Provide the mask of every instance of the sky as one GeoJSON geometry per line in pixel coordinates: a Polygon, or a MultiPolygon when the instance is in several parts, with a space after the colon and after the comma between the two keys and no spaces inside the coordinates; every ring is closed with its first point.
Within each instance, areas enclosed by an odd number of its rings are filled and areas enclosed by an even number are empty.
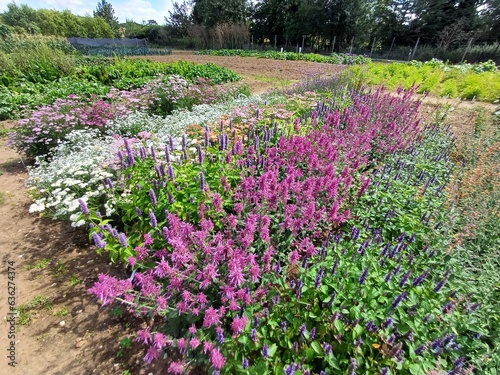
{"type": "MultiPolygon", "coordinates": [[[[164,17],[168,15],[168,11],[172,10],[172,0],[107,0],[113,7],[115,14],[118,18],[119,22],[125,22],[128,18],[139,23],[143,21],[154,20],[159,24],[165,24],[164,17]]],[[[15,3],[19,5],[24,4],[35,9],[42,9],[40,8],[59,10],[57,11],[69,10],[74,14],[83,16],[88,15],[92,16],[100,0],[16,0],[15,3]]],[[[12,2],[12,0],[0,0],[0,13],[7,10],[7,4],[12,2]]]]}

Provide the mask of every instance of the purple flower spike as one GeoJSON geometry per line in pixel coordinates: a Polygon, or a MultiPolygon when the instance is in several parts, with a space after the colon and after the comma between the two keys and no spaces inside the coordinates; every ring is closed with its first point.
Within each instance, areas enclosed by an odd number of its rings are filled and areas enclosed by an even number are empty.
{"type": "Polygon", "coordinates": [[[396,309],[401,302],[402,301],[406,298],[407,294],[406,292],[403,292],[395,298],[391,305],[392,309],[396,309]]]}
{"type": "Polygon", "coordinates": [[[293,375],[295,367],[293,362],[289,366],[284,369],[284,371],[285,375],[293,375]]]}
{"type": "Polygon", "coordinates": [[[305,334],[306,328],[306,324],[304,323],[300,326],[299,331],[299,336],[303,336],[305,334]]]}
{"type": "Polygon", "coordinates": [[[286,332],[287,328],[287,323],[286,321],[282,321],[281,326],[283,332],[286,332]]]}
{"type": "Polygon", "coordinates": [[[350,358],[350,363],[348,369],[348,374],[351,375],[356,375],[356,370],[358,366],[356,359],[352,358],[350,358]]]}
{"type": "Polygon", "coordinates": [[[172,164],[168,164],[167,171],[168,174],[170,179],[173,180],[174,180],[175,174],[174,176],[174,171],[171,165],[172,164]]]}
{"type": "Polygon", "coordinates": [[[442,288],[446,282],[447,281],[447,277],[443,277],[438,283],[433,290],[434,292],[438,293],[442,288]]]}
{"type": "Polygon", "coordinates": [[[84,200],[80,198],[79,197],[78,201],[80,205],[80,208],[82,212],[83,213],[87,216],[90,215],[90,212],[84,200]]]}
{"type": "Polygon", "coordinates": [[[242,366],[245,371],[249,366],[249,362],[247,358],[244,358],[242,362],[242,366]]]}
{"type": "Polygon", "coordinates": [[[255,328],[251,330],[251,338],[253,342],[257,342],[257,334],[255,328]]]}
{"type": "Polygon", "coordinates": [[[309,340],[312,341],[314,340],[316,332],[316,327],[313,327],[310,332],[309,336],[309,340]]]}
{"type": "Polygon", "coordinates": [[[170,154],[168,146],[166,146],[165,149],[165,157],[168,164],[169,162],[169,165],[171,161],[170,154]]]}
{"type": "Polygon", "coordinates": [[[118,237],[119,240],[121,245],[122,245],[122,247],[126,248],[127,246],[127,238],[125,234],[126,233],[120,233],[118,237]]]}
{"type": "Polygon", "coordinates": [[[263,358],[267,358],[269,355],[269,349],[267,344],[264,344],[262,351],[262,356],[263,358]]]}
{"type": "Polygon", "coordinates": [[[210,139],[209,141],[210,136],[210,132],[208,126],[205,129],[204,136],[205,146],[206,148],[209,147],[210,143],[210,139]]]}
{"type": "Polygon", "coordinates": [[[380,374],[383,375],[389,375],[389,368],[385,367],[384,367],[380,370],[380,374]]]}
{"type": "Polygon", "coordinates": [[[200,189],[203,191],[205,188],[205,176],[203,171],[201,171],[199,175],[200,181],[200,189]]]}
{"type": "Polygon", "coordinates": [[[135,208],[137,216],[140,217],[142,216],[142,212],[139,207],[136,207],[136,210],[135,208]]]}
{"type": "Polygon", "coordinates": [[[408,280],[411,274],[411,271],[409,271],[405,273],[401,279],[399,285],[400,287],[404,287],[404,286],[408,280]]]}
{"type": "Polygon", "coordinates": [[[198,157],[198,161],[200,165],[203,164],[204,159],[204,155],[200,144],[199,146],[198,144],[197,149],[198,157]]]}
{"type": "Polygon", "coordinates": [[[157,204],[157,198],[154,191],[151,189],[150,188],[149,194],[150,200],[153,206],[156,206],[157,204]]]}
{"type": "Polygon", "coordinates": [[[151,210],[150,209],[149,214],[151,225],[154,228],[156,228],[158,224],[157,221],[156,217],[153,211],[151,210]]]}
{"type": "Polygon", "coordinates": [[[422,284],[428,276],[430,274],[430,270],[427,270],[419,276],[414,279],[412,285],[414,287],[416,287],[422,284]]]}
{"type": "Polygon", "coordinates": [[[366,280],[368,272],[369,267],[366,267],[363,271],[358,280],[358,283],[361,285],[363,285],[366,280]]]}
{"type": "Polygon", "coordinates": [[[98,248],[104,249],[106,246],[106,242],[95,232],[93,232],[92,235],[92,237],[94,241],[95,246],[98,248]]]}

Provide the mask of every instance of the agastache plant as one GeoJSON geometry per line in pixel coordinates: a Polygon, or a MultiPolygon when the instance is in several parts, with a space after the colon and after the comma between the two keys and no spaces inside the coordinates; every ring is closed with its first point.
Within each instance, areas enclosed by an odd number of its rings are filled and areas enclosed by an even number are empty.
{"type": "MultiPolygon", "coordinates": [[[[448,301],[442,290],[432,290],[439,275],[437,262],[423,251],[424,242],[439,249],[434,227],[421,223],[421,231],[410,237],[411,228],[398,228],[394,233],[379,225],[379,220],[397,220],[404,210],[383,195],[380,205],[364,204],[381,190],[390,194],[401,188],[419,190],[412,184],[419,173],[401,161],[393,163],[392,156],[413,158],[409,146],[421,147],[423,138],[415,117],[418,106],[406,95],[397,97],[378,91],[374,94],[359,94],[351,107],[341,112],[323,105],[310,122],[295,121],[289,138],[278,129],[251,128],[244,143],[240,137],[229,138],[222,127],[217,143],[206,142],[189,153],[186,146],[160,154],[137,158],[134,149],[126,150],[119,176],[122,191],[114,184],[117,196],[131,187],[132,202],[116,199],[118,209],[134,218],[125,224],[134,234],[124,238],[111,225],[106,227],[96,220],[92,236],[97,246],[124,256],[135,272],[126,284],[115,278],[104,278],[90,290],[104,303],[120,302],[136,314],[156,318],[147,329],[151,335],[163,334],[168,341],[175,342],[183,363],[200,357],[208,370],[222,373],[259,372],[258,368],[318,373],[331,366],[345,373],[384,373],[409,365],[409,353],[438,335],[446,338],[431,345],[433,353],[450,358],[456,358],[446,323],[463,308],[459,303],[442,313],[448,301]],[[386,157],[388,166],[383,174],[371,175],[365,171],[386,157]],[[168,323],[173,319],[194,330],[178,330],[168,323]],[[378,356],[371,369],[362,358],[378,356]],[[155,168],[166,162],[167,172],[164,177],[155,168]],[[150,220],[137,219],[138,212],[149,212],[150,220]],[[433,312],[426,325],[421,320],[429,311],[433,312]],[[165,184],[165,189],[156,188],[152,179],[165,184]],[[388,209],[396,214],[384,218],[388,209]],[[141,192],[134,187],[140,182],[143,186],[141,192]],[[168,165],[176,172],[168,173],[168,165]]],[[[440,175],[429,183],[421,201],[427,210],[438,204],[444,195],[436,193],[436,181],[444,178],[440,175]]],[[[162,350],[143,331],[138,334],[148,362],[160,357],[162,350]]],[[[416,156],[425,162],[431,153],[420,152],[416,156]]],[[[417,215],[417,223],[422,213],[417,209],[404,215],[417,215]]]]}

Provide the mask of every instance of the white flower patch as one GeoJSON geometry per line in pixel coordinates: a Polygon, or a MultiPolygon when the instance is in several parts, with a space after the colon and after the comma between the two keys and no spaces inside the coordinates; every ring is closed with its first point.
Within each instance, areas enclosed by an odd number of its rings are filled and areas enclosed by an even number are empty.
{"type": "MultiPolygon", "coordinates": [[[[102,182],[109,178],[114,185],[117,181],[113,168],[117,164],[116,153],[123,148],[123,138],[135,138],[139,142],[131,144],[135,147],[142,145],[149,147],[153,146],[160,150],[158,154],[162,157],[162,151],[172,137],[175,148],[180,146],[186,127],[193,125],[206,125],[215,121],[234,108],[255,104],[264,104],[264,100],[257,96],[253,97],[241,97],[223,104],[194,106],[192,110],[178,110],[164,118],[139,112],[108,122],[104,135],[95,129],[76,130],[68,134],[65,141],[60,142],[57,148],[51,153],[49,161],[42,157],[37,158],[36,166],[30,169],[26,185],[37,188],[39,197],[30,208],[30,212],[49,212],[52,217],[69,219],[74,227],[83,225],[84,221],[81,217],[79,199],[89,202],[104,202],[104,187],[102,182]]],[[[109,199],[104,205],[105,215],[110,216],[115,212],[114,203],[109,199]]],[[[194,154],[197,140],[185,139],[189,150],[194,154]]],[[[172,156],[176,156],[175,151],[172,156]]]]}

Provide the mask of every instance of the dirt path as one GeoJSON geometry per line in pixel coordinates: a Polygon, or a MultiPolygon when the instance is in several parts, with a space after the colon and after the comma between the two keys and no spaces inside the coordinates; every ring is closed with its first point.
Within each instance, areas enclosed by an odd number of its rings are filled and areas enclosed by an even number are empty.
{"type": "MultiPolygon", "coordinates": [[[[66,224],[28,213],[31,200],[24,185],[28,173],[18,154],[4,146],[4,140],[0,140],[0,313],[2,320],[0,332],[0,375],[69,375],[91,374],[116,375],[125,373],[144,375],[166,373],[165,368],[143,365],[140,348],[125,349],[118,344],[130,333],[128,324],[116,314],[114,318],[108,309],[101,309],[87,293],[87,289],[95,282],[99,273],[122,274],[121,269],[110,265],[104,256],[98,256],[90,245],[85,230],[75,230],[66,224]],[[18,319],[14,339],[8,339],[10,324],[5,317],[9,317],[8,284],[10,275],[15,283],[15,306],[31,304],[18,319]],[[10,353],[11,345],[15,360],[15,367],[10,366],[6,353],[10,353]],[[15,274],[8,274],[9,261],[14,265],[15,274]]],[[[158,61],[188,60],[195,62],[212,62],[229,68],[241,75],[254,93],[261,93],[275,87],[288,84],[312,72],[334,73],[342,69],[337,66],[305,62],[265,60],[252,58],[197,56],[190,52],[175,52],[170,56],[160,56],[151,58],[158,61]]],[[[464,115],[476,104],[464,104],[464,110],[453,111],[453,122],[458,127],[465,121],[472,121],[473,117],[464,115]]],[[[435,107],[436,100],[426,99],[425,110],[429,112],[435,107]]]]}

